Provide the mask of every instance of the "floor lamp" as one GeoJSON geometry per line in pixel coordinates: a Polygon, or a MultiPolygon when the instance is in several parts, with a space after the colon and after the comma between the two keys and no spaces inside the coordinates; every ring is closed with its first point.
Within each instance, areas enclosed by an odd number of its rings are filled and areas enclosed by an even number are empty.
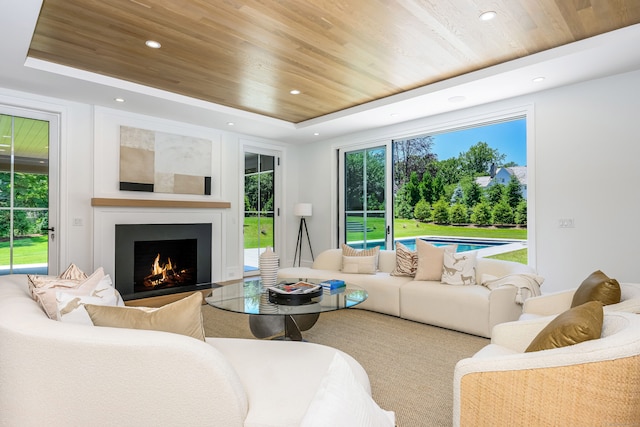
{"type": "Polygon", "coordinates": [[[305,217],[312,217],[312,204],[308,203],[299,203],[294,206],[294,215],[300,217],[300,221],[298,234],[297,238],[296,249],[294,257],[293,266],[295,267],[297,257],[298,261],[298,266],[300,266],[302,255],[303,231],[305,232],[311,255],[313,261],[314,259],[313,252],[311,246],[310,240],[306,223],[305,217]]]}

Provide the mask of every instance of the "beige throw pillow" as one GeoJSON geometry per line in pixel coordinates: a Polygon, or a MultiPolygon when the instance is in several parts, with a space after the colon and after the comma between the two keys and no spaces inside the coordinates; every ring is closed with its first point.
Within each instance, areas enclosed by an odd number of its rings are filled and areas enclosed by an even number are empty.
{"type": "Polygon", "coordinates": [[[373,248],[360,250],[353,248],[345,244],[342,244],[342,253],[343,257],[349,257],[366,256],[364,257],[375,256],[375,268],[377,271],[378,262],[378,258],[380,249],[379,245],[373,248]]]}
{"type": "Polygon", "coordinates": [[[376,256],[343,256],[343,263],[342,272],[346,273],[363,274],[376,274],[376,256]]]}
{"type": "Polygon", "coordinates": [[[415,276],[415,280],[432,281],[441,281],[444,261],[444,252],[455,252],[457,248],[457,244],[437,247],[421,239],[416,239],[416,244],[418,259],[418,263],[415,276]]]}
{"type": "Polygon", "coordinates": [[[443,258],[442,283],[453,285],[476,285],[476,252],[455,253],[447,251],[443,251],[443,258]]]}
{"type": "Polygon", "coordinates": [[[396,242],[396,265],[390,275],[395,276],[408,276],[413,277],[416,273],[418,261],[418,256],[416,251],[412,251],[406,246],[400,242],[396,242]]]}
{"type": "Polygon", "coordinates": [[[595,301],[591,301],[563,312],[550,322],[533,340],[524,352],[531,352],[557,348],[573,345],[582,342],[600,338],[602,332],[603,318],[603,312],[602,303],[595,301]]]}
{"type": "Polygon", "coordinates": [[[193,294],[178,301],[171,303],[159,308],[133,307],[117,307],[86,304],[85,308],[95,326],[102,326],[122,328],[154,330],[181,334],[205,341],[201,308],[202,304],[202,295],[199,291],[193,294]]]}

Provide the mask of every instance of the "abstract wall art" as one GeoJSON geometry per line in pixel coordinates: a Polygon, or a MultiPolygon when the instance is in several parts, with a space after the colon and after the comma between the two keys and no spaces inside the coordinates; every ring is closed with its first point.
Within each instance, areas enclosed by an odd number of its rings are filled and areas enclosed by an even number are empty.
{"type": "Polygon", "coordinates": [[[212,141],[204,139],[124,126],[120,126],[120,165],[119,178],[121,191],[136,191],[183,194],[211,195],[211,171],[212,141]]]}

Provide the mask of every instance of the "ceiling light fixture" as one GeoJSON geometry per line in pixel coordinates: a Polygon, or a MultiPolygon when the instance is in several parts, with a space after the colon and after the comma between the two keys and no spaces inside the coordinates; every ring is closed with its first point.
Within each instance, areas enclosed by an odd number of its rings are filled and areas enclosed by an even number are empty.
{"type": "Polygon", "coordinates": [[[158,49],[162,46],[161,45],[158,41],[151,40],[147,40],[145,43],[147,47],[149,47],[154,49],[158,49]]]}
{"type": "Polygon", "coordinates": [[[545,77],[540,76],[540,77],[533,78],[532,81],[532,82],[537,83],[541,82],[545,80],[545,77]]]}
{"type": "Polygon", "coordinates": [[[314,132],[313,136],[314,134],[314,136],[318,136],[321,134],[318,132],[314,132]]]}
{"type": "Polygon", "coordinates": [[[493,19],[497,16],[497,13],[494,11],[487,11],[480,14],[479,19],[482,21],[489,21],[493,19]]]}
{"type": "Polygon", "coordinates": [[[125,99],[124,98],[117,97],[113,99],[115,100],[113,101],[120,103],[124,103],[125,101],[125,99]]]}
{"type": "Polygon", "coordinates": [[[301,93],[300,90],[293,89],[295,90],[291,90],[290,93],[290,94],[295,95],[297,95],[301,93]]]}
{"type": "Polygon", "coordinates": [[[233,122],[227,122],[227,125],[229,126],[233,126],[236,124],[233,122]]]}

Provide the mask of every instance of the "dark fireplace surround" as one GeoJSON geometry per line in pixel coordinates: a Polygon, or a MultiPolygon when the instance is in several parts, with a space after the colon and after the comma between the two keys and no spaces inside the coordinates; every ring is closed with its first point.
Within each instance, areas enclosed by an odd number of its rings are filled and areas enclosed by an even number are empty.
{"type": "Polygon", "coordinates": [[[212,267],[212,223],[195,223],[193,224],[115,224],[115,286],[125,300],[130,300],[204,289],[211,287],[212,267]]]}

